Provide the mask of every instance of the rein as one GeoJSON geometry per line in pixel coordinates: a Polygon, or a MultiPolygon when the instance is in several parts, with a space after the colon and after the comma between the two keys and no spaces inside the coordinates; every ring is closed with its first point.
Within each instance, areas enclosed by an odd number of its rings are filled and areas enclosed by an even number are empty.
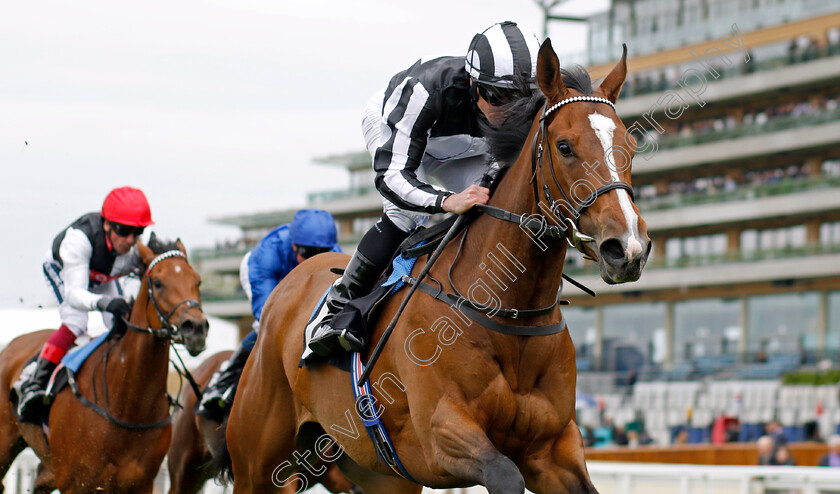
{"type": "Polygon", "coordinates": [[[170,250],[159,255],[150,262],[145,274],[147,285],[148,296],[156,310],[161,324],[161,328],[143,327],[133,324],[123,317],[123,320],[128,328],[136,332],[153,334],[151,335],[163,339],[168,339],[176,343],[182,342],[182,336],[180,332],[180,328],[170,322],[171,318],[182,305],[186,305],[185,311],[195,308],[203,313],[200,303],[195,299],[187,299],[180,302],[166,315],[162,311],[153,291],[153,285],[150,274],[153,267],[163,260],[174,257],[179,257],[186,258],[185,254],[179,250],[170,250]]]}
{"type": "MultiPolygon", "coordinates": [[[[538,170],[543,183],[543,197],[551,206],[551,210],[570,226],[571,232],[565,225],[549,225],[545,215],[526,215],[514,213],[505,209],[487,205],[475,205],[476,208],[494,218],[517,224],[538,232],[544,232],[555,238],[565,237],[570,246],[579,250],[582,242],[594,242],[593,238],[579,231],[578,219],[583,211],[594,203],[598,197],[612,190],[625,189],[633,200],[634,194],[629,184],[619,181],[613,181],[594,190],[573,212],[573,219],[562,213],[551,194],[545,176],[542,157],[548,148],[548,163],[554,183],[568,205],[572,204],[559,182],[553,166],[546,122],[551,113],[570,103],[579,102],[594,102],[607,104],[615,110],[614,103],[604,98],[589,96],[577,96],[564,99],[550,107],[544,104],[538,130],[532,144],[532,174],[531,178],[537,210],[541,210],[539,189],[536,178],[538,170]]],[[[457,217],[445,236],[436,246],[420,274],[415,278],[404,276],[402,281],[412,286],[372,352],[361,374],[357,385],[362,386],[366,383],[398,319],[414,292],[418,289],[458,310],[483,326],[496,332],[526,336],[534,336],[556,334],[566,329],[565,319],[561,316],[560,322],[545,326],[517,326],[493,321],[481,314],[492,312],[507,318],[532,317],[550,313],[561,301],[556,300],[550,306],[538,309],[488,309],[472,302],[461,294],[454,285],[451,275],[452,269],[462,249],[466,235],[465,231],[448,274],[450,284],[457,295],[449,294],[422,281],[447,244],[468,220],[468,214],[457,217]]],[[[593,292],[563,274],[563,277],[593,296],[593,292]]]]}
{"type": "MultiPolygon", "coordinates": [[[[148,334],[160,339],[167,339],[173,342],[180,342],[182,338],[179,327],[169,321],[181,306],[186,305],[186,310],[196,308],[203,313],[199,302],[194,299],[188,299],[180,302],[165,316],[154,295],[150,273],[154,266],[165,259],[176,257],[186,258],[185,254],[179,250],[170,250],[159,255],[150,262],[145,274],[149,298],[156,310],[161,323],[161,328],[143,327],[129,322],[123,315],[122,319],[127,328],[139,333],[148,334]]],[[[73,393],[80,402],[110,422],[120,427],[133,430],[145,430],[165,427],[170,424],[175,411],[162,420],[148,423],[133,423],[120,420],[109,413],[106,408],[101,407],[83,396],[79,388],[74,373],[67,369],[68,383],[73,393]]],[[[200,399],[201,393],[200,388],[184,364],[176,348],[176,355],[181,362],[183,369],[179,369],[173,360],[172,362],[179,374],[185,376],[196,394],[200,399]]],[[[103,377],[105,406],[107,407],[107,358],[114,345],[112,344],[104,355],[103,377]]],[[[174,405],[178,408],[184,408],[167,394],[170,406],[174,405]]],[[[94,396],[96,396],[96,388],[93,384],[94,396]]]]}
{"type": "MultiPolygon", "coordinates": [[[[595,190],[575,208],[574,218],[569,218],[557,207],[549,189],[543,169],[543,153],[549,146],[546,122],[551,113],[568,104],[576,102],[595,102],[607,104],[615,110],[614,104],[607,99],[590,96],[577,96],[562,100],[549,108],[544,104],[539,126],[532,145],[532,175],[531,182],[534,188],[534,195],[538,211],[540,207],[540,197],[536,177],[538,169],[542,179],[544,199],[552,205],[552,210],[571,226],[571,231],[563,225],[550,225],[546,216],[518,214],[498,207],[487,205],[475,205],[475,207],[492,218],[513,223],[539,233],[543,233],[552,238],[565,238],[571,247],[579,249],[582,242],[591,242],[595,239],[580,232],[577,220],[585,208],[591,206],[600,195],[615,189],[627,190],[632,200],[634,196],[631,187],[626,182],[614,181],[595,190]]],[[[533,317],[549,313],[560,303],[564,305],[569,303],[557,299],[550,305],[539,309],[493,308],[482,307],[463,296],[455,286],[452,276],[452,270],[461,252],[466,236],[466,232],[462,238],[455,256],[448,272],[448,281],[455,295],[450,294],[426,284],[418,286],[421,290],[440,300],[455,306],[459,309],[470,309],[472,314],[487,313],[513,319],[520,317],[533,317]]],[[[544,328],[535,326],[516,326],[503,324],[491,321],[483,317],[478,318],[470,317],[492,330],[508,334],[533,335],[552,334],[545,332],[544,328]]],[[[568,196],[561,186],[555,172],[550,152],[548,152],[548,163],[554,183],[567,204],[571,205],[568,196]]],[[[563,273],[564,278],[590,295],[595,296],[594,292],[563,273]]],[[[562,321],[559,325],[552,325],[555,332],[562,331],[565,325],[562,321]]]]}

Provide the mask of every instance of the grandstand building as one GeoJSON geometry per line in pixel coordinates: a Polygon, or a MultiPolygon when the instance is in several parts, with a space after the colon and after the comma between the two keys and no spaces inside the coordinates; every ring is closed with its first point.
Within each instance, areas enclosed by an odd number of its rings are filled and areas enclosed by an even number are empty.
{"type": "MultiPolygon", "coordinates": [[[[789,370],[826,361],[840,363],[840,44],[840,0],[614,0],[609,11],[590,17],[589,52],[565,59],[585,63],[595,79],[605,75],[627,43],[629,72],[617,111],[639,142],[632,172],[636,200],[655,247],[639,282],[608,286],[598,277],[597,266],[571,251],[566,273],[599,293],[594,299],[567,283],[562,294],[572,305],[563,309],[577,350],[579,389],[592,393],[615,390],[617,375],[639,383],[634,398],[610,395],[606,409],[627,409],[631,420],[644,408],[659,414],[653,434],[659,443],[671,440],[663,430],[685,420],[685,409],[698,408],[691,422],[707,432],[713,415],[742,406],[760,411],[746,421],[756,423],[778,420],[800,426],[821,406],[821,429],[831,432],[840,420],[837,390],[779,391],[779,377],[789,370]],[[703,387],[697,382],[668,395],[666,381],[690,381],[707,376],[738,381],[703,387]],[[770,380],[757,388],[741,385],[748,379],[770,380]],[[775,409],[793,399],[801,408],[775,409]]],[[[234,246],[197,250],[192,254],[208,283],[208,314],[245,318],[251,314],[238,287],[239,258],[268,230],[291,219],[294,210],[216,219],[212,221],[242,227],[243,239],[234,246]]],[[[363,153],[323,159],[322,163],[346,167],[352,176],[349,189],[311,194],[307,206],[331,210],[339,223],[340,241],[349,251],[381,213],[381,199],[373,188],[368,154],[363,153]]]]}

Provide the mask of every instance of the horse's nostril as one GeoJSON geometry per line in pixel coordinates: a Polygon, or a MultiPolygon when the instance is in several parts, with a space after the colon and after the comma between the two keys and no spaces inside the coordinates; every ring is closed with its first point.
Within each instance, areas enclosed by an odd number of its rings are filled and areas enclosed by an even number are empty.
{"type": "Polygon", "coordinates": [[[205,333],[209,324],[206,320],[202,319],[202,320],[187,319],[181,323],[181,328],[182,332],[187,333],[205,333]]]}
{"type": "Polygon", "coordinates": [[[615,238],[611,238],[602,242],[599,248],[602,260],[612,265],[620,265],[626,263],[625,252],[621,242],[615,238]]]}

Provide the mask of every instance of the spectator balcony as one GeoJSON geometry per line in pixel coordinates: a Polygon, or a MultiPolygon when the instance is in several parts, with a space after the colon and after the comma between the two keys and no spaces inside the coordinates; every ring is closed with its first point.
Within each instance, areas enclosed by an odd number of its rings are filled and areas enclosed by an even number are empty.
{"type": "Polygon", "coordinates": [[[728,224],[740,224],[781,217],[793,220],[798,216],[804,218],[820,212],[840,211],[840,177],[815,176],[807,178],[784,179],[758,185],[742,185],[733,189],[707,193],[697,192],[683,195],[675,193],[648,199],[640,198],[636,203],[648,226],[648,230],[654,232],[714,225],[723,227],[728,224]]]}
{"type": "Polygon", "coordinates": [[[779,128],[764,128],[760,125],[748,126],[733,130],[731,134],[722,132],[714,136],[699,136],[691,138],[671,137],[664,139],[666,146],[648,156],[640,154],[633,160],[633,174],[638,177],[655,174],[663,175],[672,171],[693,167],[719,165],[769,156],[776,156],[784,154],[797,155],[810,155],[821,150],[835,149],[840,143],[840,110],[836,109],[794,119],[780,119],[779,128]],[[680,143],[681,147],[676,148],[670,145],[669,140],[680,143]],[[712,138],[718,138],[711,142],[702,142],[712,138]]]}
{"type": "Polygon", "coordinates": [[[759,282],[788,281],[800,279],[815,279],[832,276],[840,276],[840,245],[810,245],[800,248],[745,252],[713,256],[695,256],[672,259],[652,259],[648,264],[642,277],[634,283],[607,285],[599,278],[597,265],[591,264],[581,267],[570,267],[565,271],[579,282],[604,294],[628,292],[640,292],[656,290],[668,290],[706,286],[723,286],[759,282]]]}
{"type": "MultiPolygon", "coordinates": [[[[834,49],[828,57],[805,60],[798,59],[776,58],[760,62],[753,60],[744,64],[740,51],[729,54],[731,65],[722,68],[717,64],[716,69],[720,77],[716,79],[709,72],[703,72],[708,84],[698,97],[705,103],[715,103],[734,102],[741,104],[754,99],[765,99],[768,95],[796,88],[801,91],[805,91],[834,86],[840,72],[840,49],[834,49]]],[[[618,113],[628,124],[637,120],[642,122],[644,113],[662,112],[663,97],[670,92],[677,93],[687,101],[695,109],[699,103],[689,96],[678,82],[684,77],[685,72],[677,73],[674,78],[664,78],[654,84],[641,84],[631,82],[617,105],[618,113]]],[[[691,86],[699,86],[693,90],[700,92],[699,80],[692,77],[684,82],[691,86]]]]}

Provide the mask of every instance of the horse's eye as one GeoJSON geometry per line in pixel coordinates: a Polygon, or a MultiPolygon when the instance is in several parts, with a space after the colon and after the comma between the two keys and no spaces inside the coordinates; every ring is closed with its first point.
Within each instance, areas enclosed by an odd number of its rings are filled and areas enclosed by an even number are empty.
{"type": "Polygon", "coordinates": [[[153,287],[156,289],[160,289],[163,287],[163,283],[158,279],[154,279],[153,282],[153,287]]]}
{"type": "Polygon", "coordinates": [[[571,148],[568,143],[565,142],[561,142],[557,144],[558,151],[560,152],[562,156],[567,157],[572,156],[573,153],[571,148]]]}

